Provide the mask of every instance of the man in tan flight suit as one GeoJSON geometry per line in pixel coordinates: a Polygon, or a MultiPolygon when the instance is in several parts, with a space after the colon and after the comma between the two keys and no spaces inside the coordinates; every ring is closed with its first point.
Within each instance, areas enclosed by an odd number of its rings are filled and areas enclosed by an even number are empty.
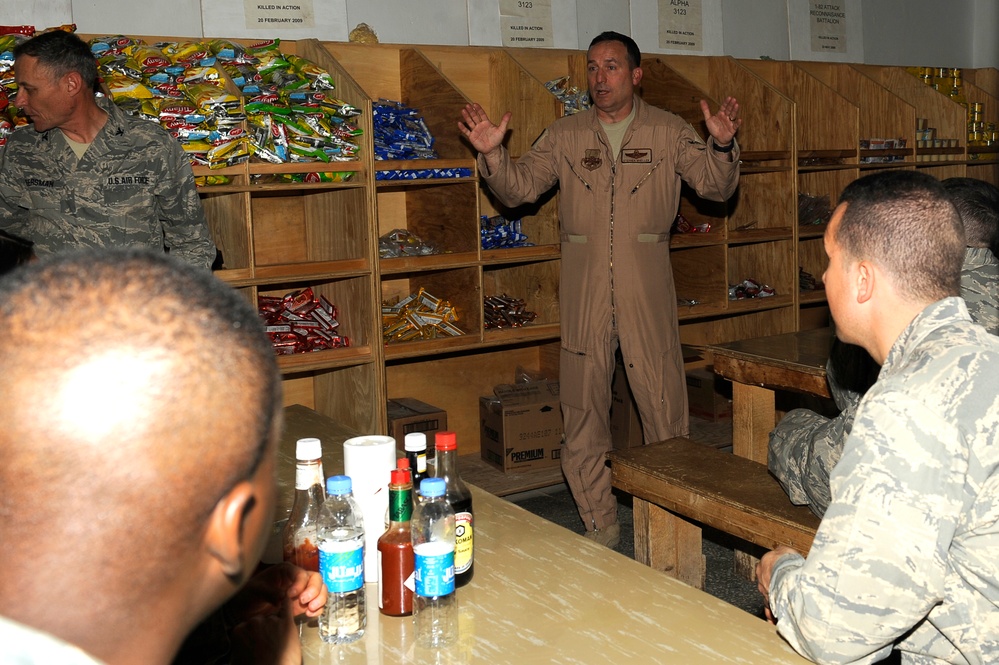
{"type": "Polygon", "coordinates": [[[530,152],[513,163],[502,143],[511,115],[506,113],[497,127],[478,104],[466,105],[459,128],[479,154],[479,167],[485,181],[503,204],[512,207],[535,200],[556,184],[560,185],[561,263],[560,309],[562,345],[560,359],[561,397],[565,435],[561,465],[589,537],[612,548],[620,541],[616,506],[605,456],[611,445],[609,415],[615,352],[620,345],[631,387],[639,408],[646,443],[688,434],[687,396],[677,324],[676,299],[669,257],[669,234],[680,200],[681,178],[702,197],[723,202],[735,192],[739,176],[739,149],[733,138],[741,123],[737,100],[728,97],[714,116],[704,100],[700,103],[710,138],[707,145],[685,120],[645,103],[634,93],[642,80],[641,55],[636,43],[625,35],[607,31],[592,40],[588,53],[588,82],[593,109],[558,120],[540,137],[530,152]]]}

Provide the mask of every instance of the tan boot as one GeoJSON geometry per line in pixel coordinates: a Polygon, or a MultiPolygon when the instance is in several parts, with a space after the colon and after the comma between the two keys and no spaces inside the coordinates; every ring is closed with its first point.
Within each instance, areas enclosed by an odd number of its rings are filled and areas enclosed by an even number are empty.
{"type": "Polygon", "coordinates": [[[611,549],[616,548],[620,542],[620,524],[615,522],[602,529],[595,529],[590,531],[586,531],[584,535],[585,537],[611,549]]]}

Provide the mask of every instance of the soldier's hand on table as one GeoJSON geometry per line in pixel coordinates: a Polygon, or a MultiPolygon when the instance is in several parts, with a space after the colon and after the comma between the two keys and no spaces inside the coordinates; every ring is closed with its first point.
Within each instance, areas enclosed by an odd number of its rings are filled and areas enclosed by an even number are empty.
{"type": "Polygon", "coordinates": [[[756,569],[756,574],[758,585],[758,589],[763,597],[766,604],[765,611],[768,620],[772,623],[776,623],[776,620],[770,608],[769,589],[773,569],[777,561],[783,556],[789,554],[798,554],[798,552],[792,548],[787,546],[780,546],[766,553],[757,564],[756,569]]]}

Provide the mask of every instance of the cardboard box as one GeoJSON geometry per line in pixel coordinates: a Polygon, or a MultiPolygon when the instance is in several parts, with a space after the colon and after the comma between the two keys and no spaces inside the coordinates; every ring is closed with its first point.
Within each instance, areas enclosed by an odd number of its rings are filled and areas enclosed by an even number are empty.
{"type": "Polygon", "coordinates": [[[710,367],[703,369],[695,369],[686,371],[686,379],[690,414],[710,420],[718,420],[732,417],[732,407],[731,400],[725,397],[718,389],[721,381],[710,367]]]}
{"type": "Polygon", "coordinates": [[[389,435],[395,438],[398,450],[404,450],[404,439],[406,434],[414,432],[426,433],[428,445],[427,454],[428,458],[434,457],[434,433],[447,430],[447,416],[446,411],[413,398],[399,398],[387,400],[388,431],[389,435]]]}
{"type": "Polygon", "coordinates": [[[559,383],[554,380],[522,384],[497,386],[494,391],[495,396],[480,397],[481,453],[482,459],[503,472],[520,471],[556,466],[560,464],[562,433],[562,419],[559,398],[559,383]]]}
{"type": "Polygon", "coordinates": [[[643,434],[638,409],[628,383],[625,368],[619,359],[615,369],[611,388],[612,394],[612,401],[610,415],[610,425],[613,449],[621,450],[643,446],[643,434]]]}

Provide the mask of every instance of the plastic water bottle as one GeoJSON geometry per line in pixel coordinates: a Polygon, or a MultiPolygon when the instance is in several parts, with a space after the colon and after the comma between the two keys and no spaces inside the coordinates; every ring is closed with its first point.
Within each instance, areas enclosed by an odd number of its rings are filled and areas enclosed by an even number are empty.
{"type": "Polygon", "coordinates": [[[328,599],[319,623],[320,636],[323,641],[331,643],[345,643],[355,641],[363,635],[366,624],[366,611],[364,581],[364,530],[360,509],[353,497],[351,479],[346,476],[331,476],[326,483],[327,497],[321,510],[318,522],[319,558],[320,573],[327,588],[328,599]]]}
{"type": "Polygon", "coordinates": [[[446,485],[442,478],[428,478],[421,481],[420,490],[422,499],[417,506],[412,521],[412,538],[415,556],[415,591],[413,599],[413,609],[417,645],[429,648],[442,647],[455,642],[458,630],[458,616],[454,572],[455,538],[455,512],[445,497],[446,485]]]}

